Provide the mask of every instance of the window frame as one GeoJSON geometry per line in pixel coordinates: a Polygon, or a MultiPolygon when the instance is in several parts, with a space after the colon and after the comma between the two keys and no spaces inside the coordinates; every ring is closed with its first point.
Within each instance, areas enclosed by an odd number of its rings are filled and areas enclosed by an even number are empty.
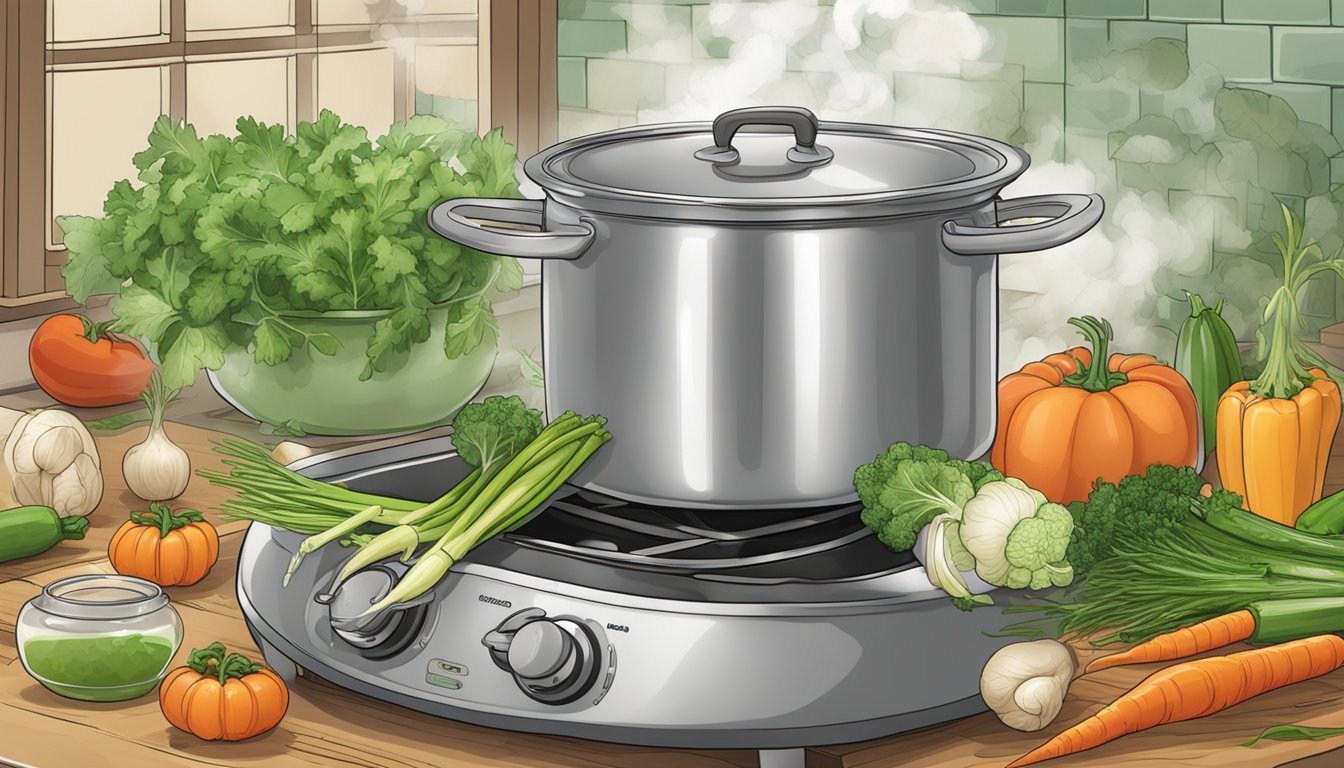
{"type": "MultiPolygon", "coordinates": [[[[75,305],[65,292],[60,269],[67,261],[64,247],[52,243],[49,142],[52,79],[55,72],[145,66],[167,67],[167,115],[179,120],[186,116],[186,64],[232,58],[293,57],[295,64],[295,120],[310,121],[317,115],[317,57],[319,52],[367,50],[388,47],[378,36],[378,24],[314,25],[314,0],[291,0],[291,28],[242,30],[232,37],[226,30],[193,35],[186,28],[186,0],[168,0],[168,35],[148,41],[98,41],[92,44],[48,43],[49,3],[30,0],[0,0],[0,187],[0,322],[58,311],[75,305]]],[[[476,44],[478,59],[478,126],[502,128],[523,159],[557,140],[556,46],[557,0],[478,0],[477,14],[439,14],[423,20],[398,23],[398,32],[423,44],[476,44]]],[[[393,119],[403,120],[415,113],[415,60],[398,56],[393,85],[393,119]]]]}

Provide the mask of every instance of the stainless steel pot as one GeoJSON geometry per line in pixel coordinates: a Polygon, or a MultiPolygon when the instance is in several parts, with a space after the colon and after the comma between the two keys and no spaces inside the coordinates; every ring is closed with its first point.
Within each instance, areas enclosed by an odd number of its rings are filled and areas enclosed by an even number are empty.
{"type": "Polygon", "coordinates": [[[585,487],[633,500],[706,508],[784,508],[852,500],[852,471],[897,439],[933,445],[969,459],[987,451],[994,436],[997,339],[996,254],[1041,250],[1076,239],[1100,219],[1103,201],[1095,195],[1052,195],[1003,201],[996,194],[1029,165],[1026,153],[997,141],[949,132],[819,121],[801,108],[750,108],[723,113],[714,122],[633,127],[569,140],[528,159],[524,172],[547,191],[547,200],[458,199],[442,203],[431,212],[430,225],[440,235],[476,249],[543,261],[543,344],[547,410],[605,414],[615,437],[576,480],[585,487]],[[537,232],[491,228],[480,221],[535,225],[537,232]],[[1046,218],[1030,225],[999,226],[1026,217],[1046,218]]]}

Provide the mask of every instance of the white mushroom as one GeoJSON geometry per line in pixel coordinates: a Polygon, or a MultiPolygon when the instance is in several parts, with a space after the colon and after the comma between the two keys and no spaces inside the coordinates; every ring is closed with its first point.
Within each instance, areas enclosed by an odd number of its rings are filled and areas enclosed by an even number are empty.
{"type": "Polygon", "coordinates": [[[1072,649],[1057,641],[1046,639],[1006,645],[989,658],[982,671],[980,686],[982,698],[1007,726],[1022,731],[1034,731],[1045,727],[1058,715],[1076,668],[1076,660],[1072,649]]]}

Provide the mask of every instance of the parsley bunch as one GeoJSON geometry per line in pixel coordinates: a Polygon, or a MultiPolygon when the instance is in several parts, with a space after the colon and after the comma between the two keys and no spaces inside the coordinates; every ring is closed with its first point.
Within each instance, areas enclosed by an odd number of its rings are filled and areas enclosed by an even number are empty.
{"type": "Polygon", "coordinates": [[[394,125],[374,143],[364,128],[343,123],[326,109],[315,122],[300,123],[292,136],[283,127],[240,118],[236,136],[199,136],[191,125],[160,117],[149,135],[148,148],[133,157],[140,184],[118,181],[107,195],[102,218],[58,217],[70,258],[62,271],[69,291],[79,302],[94,294],[118,293],[112,305],[119,331],[154,343],[169,388],[191,385],[202,368],[219,369],[228,347],[246,347],[260,364],[277,365],[299,352],[334,355],[340,343],[329,334],[305,332],[290,321],[296,315],[337,310],[386,311],[370,331],[361,380],[400,367],[411,347],[430,338],[430,308],[448,307],[444,354],[454,359],[496,339],[497,329],[489,293],[520,288],[521,269],[515,260],[480,252],[439,237],[428,228],[427,211],[441,200],[460,197],[517,198],[516,153],[497,129],[482,137],[432,116],[418,116],[394,125]]]}

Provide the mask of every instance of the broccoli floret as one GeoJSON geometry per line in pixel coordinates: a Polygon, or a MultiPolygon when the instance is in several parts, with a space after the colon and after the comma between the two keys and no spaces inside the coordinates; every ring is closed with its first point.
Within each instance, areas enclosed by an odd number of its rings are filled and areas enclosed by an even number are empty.
{"type": "MultiPolygon", "coordinates": [[[[1096,486],[1085,502],[1075,502],[1069,506],[1075,525],[1066,558],[1080,575],[1086,575],[1095,565],[1111,556],[1117,544],[1131,537],[1145,539],[1167,535],[1191,514],[1191,505],[1207,482],[1191,468],[1157,464],[1150,466],[1143,475],[1131,475],[1120,480],[1118,484],[1102,483],[1096,486]]],[[[1228,492],[1217,492],[1213,495],[1221,500],[1224,494],[1236,497],[1228,492]]]]}
{"type": "Polygon", "coordinates": [[[952,463],[965,474],[977,491],[987,483],[1005,479],[1004,475],[989,464],[980,462],[953,460],[952,463]]]}
{"type": "Polygon", "coordinates": [[[860,466],[855,473],[855,486],[861,500],[877,499],[889,478],[893,476],[901,463],[908,461],[922,461],[945,462],[949,461],[948,453],[941,450],[897,441],[877,456],[872,463],[860,466]]]}
{"type": "Polygon", "coordinates": [[[485,475],[506,462],[537,437],[542,428],[541,414],[538,410],[528,408],[518,396],[492,396],[481,402],[467,405],[454,417],[451,442],[462,458],[471,466],[480,468],[485,475]]]}
{"type": "Polygon", "coordinates": [[[897,551],[907,551],[913,547],[919,531],[938,514],[948,513],[960,518],[961,507],[975,494],[976,488],[999,474],[986,464],[953,459],[943,450],[897,441],[871,462],[856,469],[854,483],[863,507],[861,520],[876,532],[880,541],[897,551]]]}

